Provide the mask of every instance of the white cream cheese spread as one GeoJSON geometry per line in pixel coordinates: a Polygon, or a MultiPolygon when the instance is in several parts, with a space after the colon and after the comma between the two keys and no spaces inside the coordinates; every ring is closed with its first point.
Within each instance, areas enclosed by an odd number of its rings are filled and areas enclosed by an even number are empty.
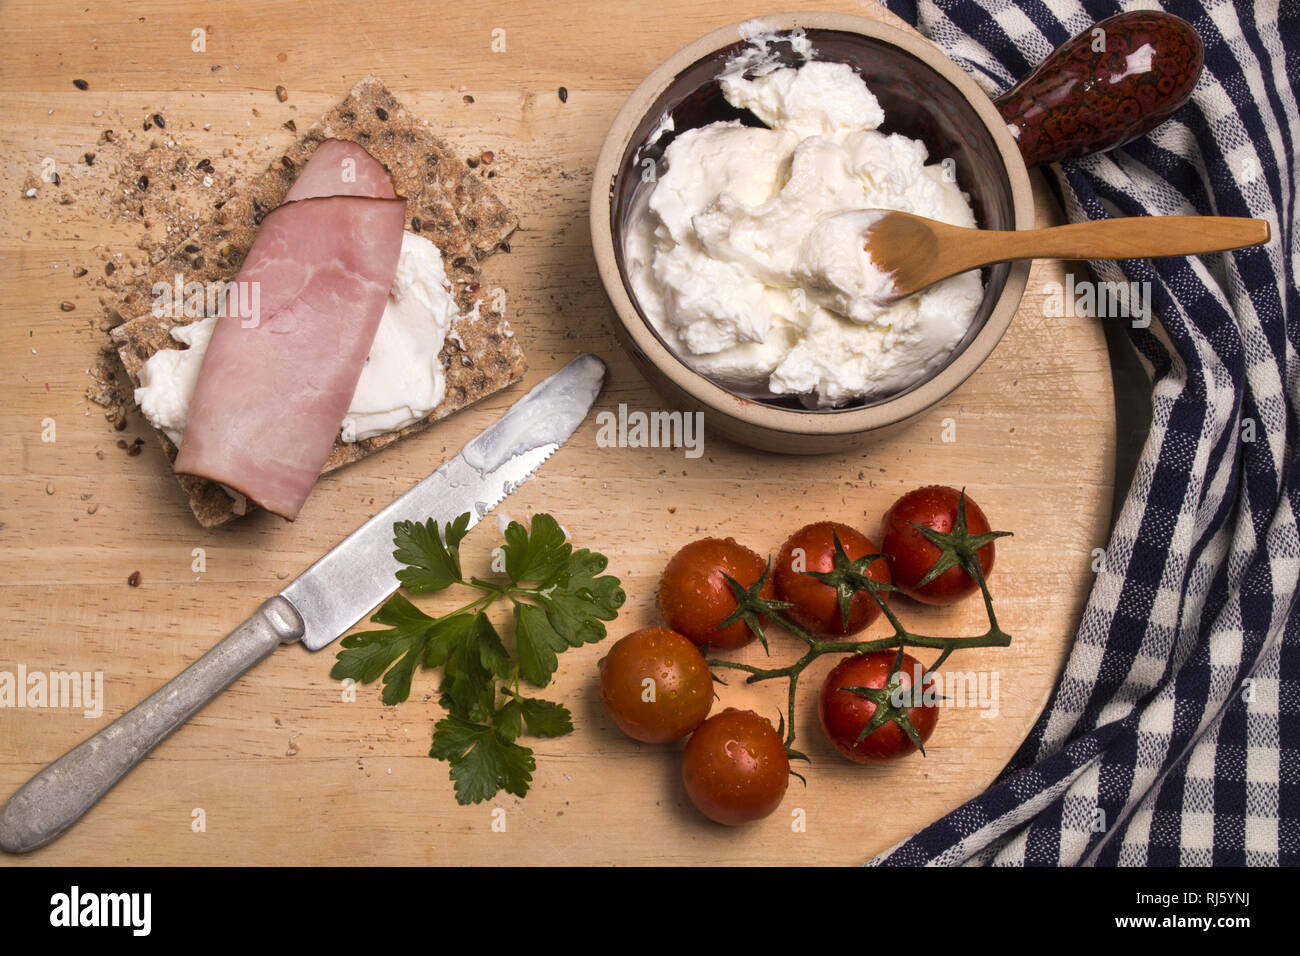
{"type": "Polygon", "coordinates": [[[352,442],[397,430],[426,417],[443,399],[446,384],[439,353],[458,313],[438,247],[426,238],[407,232],[404,236],[392,288],[373,343],[342,425],[342,441],[352,442]]]}
{"type": "MultiPolygon", "coordinates": [[[[353,442],[397,430],[425,418],[443,399],[446,384],[439,354],[454,321],[459,317],[438,247],[426,238],[407,232],[403,239],[393,284],[379,326],[341,429],[342,440],[353,442]]],[[[142,367],[134,397],[146,418],[180,447],[190,404],[207,347],[217,320],[213,316],[173,328],[170,335],[188,348],[159,350],[142,367]]]]}
{"type": "Polygon", "coordinates": [[[978,271],[955,276],[908,298],[889,303],[893,281],[870,261],[863,238],[875,217],[864,209],[896,209],[962,226],[976,225],[968,200],[942,163],[927,164],[927,148],[918,140],[878,131],[885,114],[861,77],[846,64],[809,60],[799,67],[780,66],[767,52],[772,36],[759,36],[718,78],[727,102],[756,114],[769,128],[750,127],[732,120],[681,132],[664,151],[665,168],[630,224],[625,249],[630,280],[644,315],[689,366],[745,394],[801,395],[807,404],[826,407],[903,390],[943,363],[965,335],[984,295],[978,271]]]}

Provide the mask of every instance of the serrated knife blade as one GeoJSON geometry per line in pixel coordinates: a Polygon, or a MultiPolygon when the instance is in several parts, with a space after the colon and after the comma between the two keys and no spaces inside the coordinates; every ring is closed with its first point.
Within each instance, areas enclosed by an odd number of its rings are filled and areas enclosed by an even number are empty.
{"type": "Polygon", "coordinates": [[[304,621],[302,643],[314,652],[334,641],[397,588],[395,573],[400,567],[393,556],[392,525],[399,520],[431,518],[441,527],[468,510],[472,527],[532,474],[583,422],[600,389],[605,369],[602,360],[584,354],[530,391],[499,420],[428,477],[383,509],[281,591],[304,621]]]}
{"type": "Polygon", "coordinates": [[[581,425],[604,384],[605,364],[594,355],[582,355],[532,389],[495,423],[467,444],[460,452],[349,535],[198,660],[136,707],[46,767],[19,789],[0,810],[0,850],[25,853],[52,841],[85,814],[115,783],[190,716],[283,643],[299,642],[315,652],[338,638],[397,588],[392,538],[394,521],[433,518],[440,527],[468,510],[471,528],[537,470],[581,425]]]}

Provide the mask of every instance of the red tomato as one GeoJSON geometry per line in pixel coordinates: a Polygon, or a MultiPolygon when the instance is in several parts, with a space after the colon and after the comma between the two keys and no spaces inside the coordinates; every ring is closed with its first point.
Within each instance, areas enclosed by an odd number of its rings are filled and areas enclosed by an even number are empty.
{"type": "MultiPolygon", "coordinates": [[[[747,644],[755,638],[744,621],[739,620],[721,629],[717,627],[737,609],[736,598],[722,574],[726,574],[748,589],[764,572],[767,563],[759,555],[731,539],[706,538],[686,545],[671,558],[661,578],[658,597],[660,610],[668,625],[698,645],[708,644],[715,649],[734,649],[747,644]]],[[[776,595],[770,575],[759,592],[761,596],[770,599],[776,595]]],[[[765,627],[768,618],[760,617],[761,622],[765,627]]]]}
{"type": "MultiPolygon", "coordinates": [[[[819,718],[823,731],[843,756],[857,763],[885,762],[914,752],[918,749],[903,728],[894,720],[888,720],[859,743],[858,738],[871,720],[878,704],[843,688],[850,687],[885,688],[897,656],[897,651],[889,650],[845,657],[827,676],[819,696],[819,718]]],[[[906,714],[923,744],[932,734],[938,719],[938,705],[932,704],[906,708],[906,714]]],[[[920,669],[920,662],[905,653],[899,671],[897,685],[901,694],[911,691],[915,674],[922,673],[920,685],[923,691],[932,686],[934,678],[920,669]]]]}
{"type": "Polygon", "coordinates": [[[781,802],[788,787],[790,767],[783,741],[769,720],[753,712],[729,708],[702,723],[687,742],[683,758],[683,779],[690,799],[704,815],[727,826],[748,823],[770,815],[781,802]]]}
{"type": "MultiPolygon", "coordinates": [[[[941,550],[908,522],[945,534],[952,532],[955,523],[961,492],[954,488],[936,485],[920,488],[899,498],[884,515],[882,549],[888,555],[894,583],[907,595],[920,602],[933,605],[947,605],[955,603],[979,590],[977,582],[962,567],[952,567],[922,588],[915,587],[940,560],[941,550]]],[[[990,532],[990,526],[985,514],[970,497],[966,495],[965,506],[968,533],[973,536],[990,532]]],[[[991,541],[976,552],[981,570],[986,579],[992,570],[995,554],[995,545],[991,541]]]]}
{"type": "Polygon", "coordinates": [[[650,627],[634,632],[615,643],[599,664],[601,698],[606,710],[619,728],[631,738],[650,743],[660,743],[678,739],[690,733],[707,718],[714,698],[712,678],[704,659],[695,645],[679,633],[662,627],[650,627]]]}
{"type": "MultiPolygon", "coordinates": [[[[857,591],[850,600],[848,626],[845,625],[836,589],[802,572],[828,572],[833,570],[835,554],[833,535],[837,536],[847,557],[854,560],[879,551],[869,538],[845,524],[824,521],[805,526],[794,533],[784,544],[777,559],[773,572],[778,598],[796,605],[786,611],[800,626],[814,635],[838,637],[855,634],[870,625],[881,613],[879,606],[867,591],[857,591]]],[[[884,558],[871,562],[867,569],[869,578],[887,585],[890,581],[890,570],[884,558]]]]}

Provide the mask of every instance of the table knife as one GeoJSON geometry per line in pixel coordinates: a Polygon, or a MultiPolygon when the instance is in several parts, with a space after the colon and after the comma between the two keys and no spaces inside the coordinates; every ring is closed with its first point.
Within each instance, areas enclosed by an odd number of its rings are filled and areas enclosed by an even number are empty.
{"type": "Polygon", "coordinates": [[[137,706],[42,770],[21,787],[0,810],[0,849],[13,853],[27,852],[51,842],[81,818],[114,784],[187,719],[282,644],[301,643],[314,652],[332,643],[396,590],[399,564],[393,555],[393,526],[396,521],[433,519],[439,527],[468,511],[471,527],[536,471],[580,426],[604,383],[605,364],[594,355],[582,355],[527,393],[502,418],[467,444],[458,454],[355,530],[189,667],[137,706]]]}

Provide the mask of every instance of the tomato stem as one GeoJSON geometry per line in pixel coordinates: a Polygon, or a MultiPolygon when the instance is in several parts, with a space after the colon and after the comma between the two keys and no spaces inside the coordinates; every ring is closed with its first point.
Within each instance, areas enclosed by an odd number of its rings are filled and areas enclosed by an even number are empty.
{"type": "MultiPolygon", "coordinates": [[[[958,503],[958,519],[950,535],[922,529],[937,546],[946,550],[930,573],[938,571],[942,562],[955,560],[979,585],[988,620],[988,629],[982,634],[960,637],[935,636],[910,633],[886,601],[883,593],[895,588],[881,583],[852,567],[836,539],[836,571],[829,574],[804,573],[820,579],[834,576],[833,586],[868,592],[894,630],[893,636],[864,641],[819,640],[782,613],[791,604],[763,598],[759,593],[762,580],[748,590],[728,577],[739,606],[725,623],[745,619],[768,648],[760,623],[763,615],[808,646],[802,657],[785,667],[764,668],[719,658],[707,659],[708,666],[746,671],[748,683],[784,678],[789,681],[785,742],[787,752],[808,759],[794,750],[796,690],[799,677],[811,662],[826,653],[861,654],[888,649],[915,646],[940,650],[940,655],[926,671],[934,674],[954,651],[970,648],[1009,646],[1013,638],[998,625],[990,591],[977,554],[979,548],[1008,532],[992,532],[974,537],[967,532],[964,489],[958,503]]],[[[881,555],[869,555],[855,563],[863,568],[881,555]]]]}

